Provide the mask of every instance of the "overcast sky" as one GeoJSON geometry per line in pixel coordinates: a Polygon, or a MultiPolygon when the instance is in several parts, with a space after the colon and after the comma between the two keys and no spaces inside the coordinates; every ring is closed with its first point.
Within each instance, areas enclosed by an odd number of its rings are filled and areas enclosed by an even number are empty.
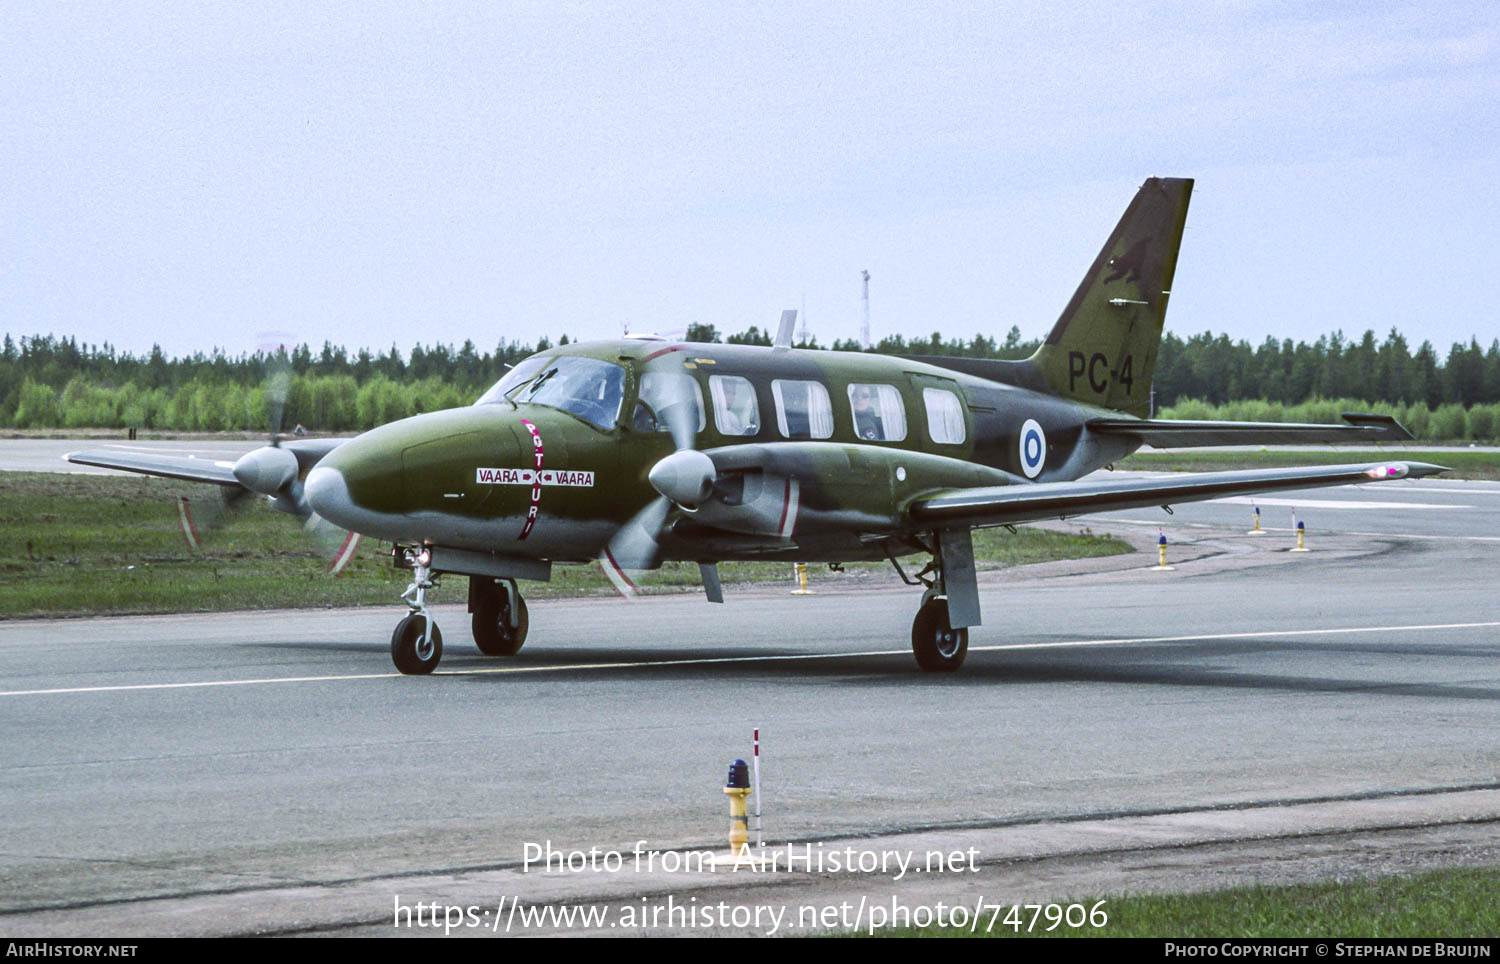
{"type": "Polygon", "coordinates": [[[706,322],[728,331],[774,324],[781,308],[804,306],[821,341],[858,336],[861,268],[870,270],[873,334],[1044,335],[1142,179],[1155,174],[1197,178],[1167,328],[1185,335],[1208,329],[1253,341],[1397,327],[1414,343],[1500,337],[1495,279],[1500,246],[1500,5],[1492,3],[833,4],[629,3],[66,3],[0,3],[0,331],[66,334],[135,351],[252,350],[281,331],[305,342],[409,349],[413,343],[592,338],[706,322]]]}

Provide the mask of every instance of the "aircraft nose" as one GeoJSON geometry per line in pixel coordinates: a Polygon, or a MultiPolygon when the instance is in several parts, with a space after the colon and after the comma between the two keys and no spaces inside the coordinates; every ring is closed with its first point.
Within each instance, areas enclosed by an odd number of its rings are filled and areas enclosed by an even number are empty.
{"type": "Polygon", "coordinates": [[[490,464],[509,465],[514,463],[515,433],[491,406],[483,410],[469,408],[428,413],[382,426],[339,444],[319,461],[303,482],[306,501],[318,515],[343,528],[372,537],[400,541],[431,536],[432,517],[464,511],[465,501],[450,495],[472,490],[476,468],[490,464]]]}

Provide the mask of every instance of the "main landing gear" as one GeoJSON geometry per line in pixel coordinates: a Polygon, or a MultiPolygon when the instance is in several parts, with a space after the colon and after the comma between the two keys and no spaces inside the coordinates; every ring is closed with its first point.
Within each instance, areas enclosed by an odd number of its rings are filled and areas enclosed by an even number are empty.
{"type": "Polygon", "coordinates": [[[922,670],[929,672],[954,672],[961,666],[966,656],[968,645],[968,627],[953,628],[950,623],[948,601],[946,597],[931,595],[929,590],[914,620],[912,628],[912,643],[915,659],[922,670]]]}
{"type": "Polygon", "coordinates": [[[481,653],[488,656],[513,656],[520,650],[525,641],[529,626],[529,617],[526,604],[513,580],[499,580],[482,576],[470,576],[469,606],[472,616],[472,631],[474,640],[481,653]]]}
{"type": "MultiPolygon", "coordinates": [[[[426,604],[426,591],[435,586],[439,574],[431,570],[432,556],[428,547],[397,547],[392,551],[396,566],[412,570],[412,580],[402,595],[411,612],[398,623],[392,636],[391,651],[394,664],[401,673],[411,675],[429,674],[437,667],[442,655],[442,635],[426,604]]],[[[520,651],[530,626],[527,607],[513,579],[500,579],[476,575],[470,577],[469,608],[472,613],[473,638],[480,652],[488,656],[511,656],[520,651]]]]}
{"type": "Polygon", "coordinates": [[[926,587],[912,627],[912,646],[917,665],[925,672],[953,672],[959,669],[967,655],[969,627],[980,623],[976,576],[969,529],[938,530],[932,534],[930,545],[922,544],[933,553],[932,561],[913,577],[909,577],[888,547],[888,557],[906,584],[926,587]]]}

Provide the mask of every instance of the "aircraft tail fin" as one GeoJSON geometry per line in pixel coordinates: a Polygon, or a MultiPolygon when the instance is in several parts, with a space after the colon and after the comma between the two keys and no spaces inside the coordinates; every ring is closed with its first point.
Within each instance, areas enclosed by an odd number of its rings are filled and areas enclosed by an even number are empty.
{"type": "Polygon", "coordinates": [[[1149,415],[1149,393],[1193,183],[1192,179],[1150,178],[1142,185],[1044,342],[1028,363],[1059,396],[1142,417],[1149,415]]]}

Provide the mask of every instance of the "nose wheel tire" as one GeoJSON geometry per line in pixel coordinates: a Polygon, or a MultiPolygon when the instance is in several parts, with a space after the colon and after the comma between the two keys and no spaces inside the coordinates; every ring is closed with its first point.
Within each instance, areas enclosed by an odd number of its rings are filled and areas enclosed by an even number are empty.
{"type": "Polygon", "coordinates": [[[529,618],[527,606],[520,594],[516,592],[516,626],[511,625],[506,593],[499,590],[485,593],[476,603],[472,618],[472,630],[475,643],[480,652],[488,656],[513,656],[523,647],[529,627],[529,618]]]}
{"type": "Polygon", "coordinates": [[[414,613],[407,616],[398,623],[392,636],[391,649],[394,664],[401,673],[409,675],[423,675],[431,673],[438,666],[442,653],[442,636],[435,622],[431,623],[431,638],[425,638],[430,617],[420,613],[414,613]]]}
{"type": "Polygon", "coordinates": [[[961,666],[966,656],[968,643],[968,629],[950,627],[947,600],[942,598],[932,598],[919,609],[912,626],[912,643],[915,657],[920,669],[929,672],[954,672],[961,666]]]}

